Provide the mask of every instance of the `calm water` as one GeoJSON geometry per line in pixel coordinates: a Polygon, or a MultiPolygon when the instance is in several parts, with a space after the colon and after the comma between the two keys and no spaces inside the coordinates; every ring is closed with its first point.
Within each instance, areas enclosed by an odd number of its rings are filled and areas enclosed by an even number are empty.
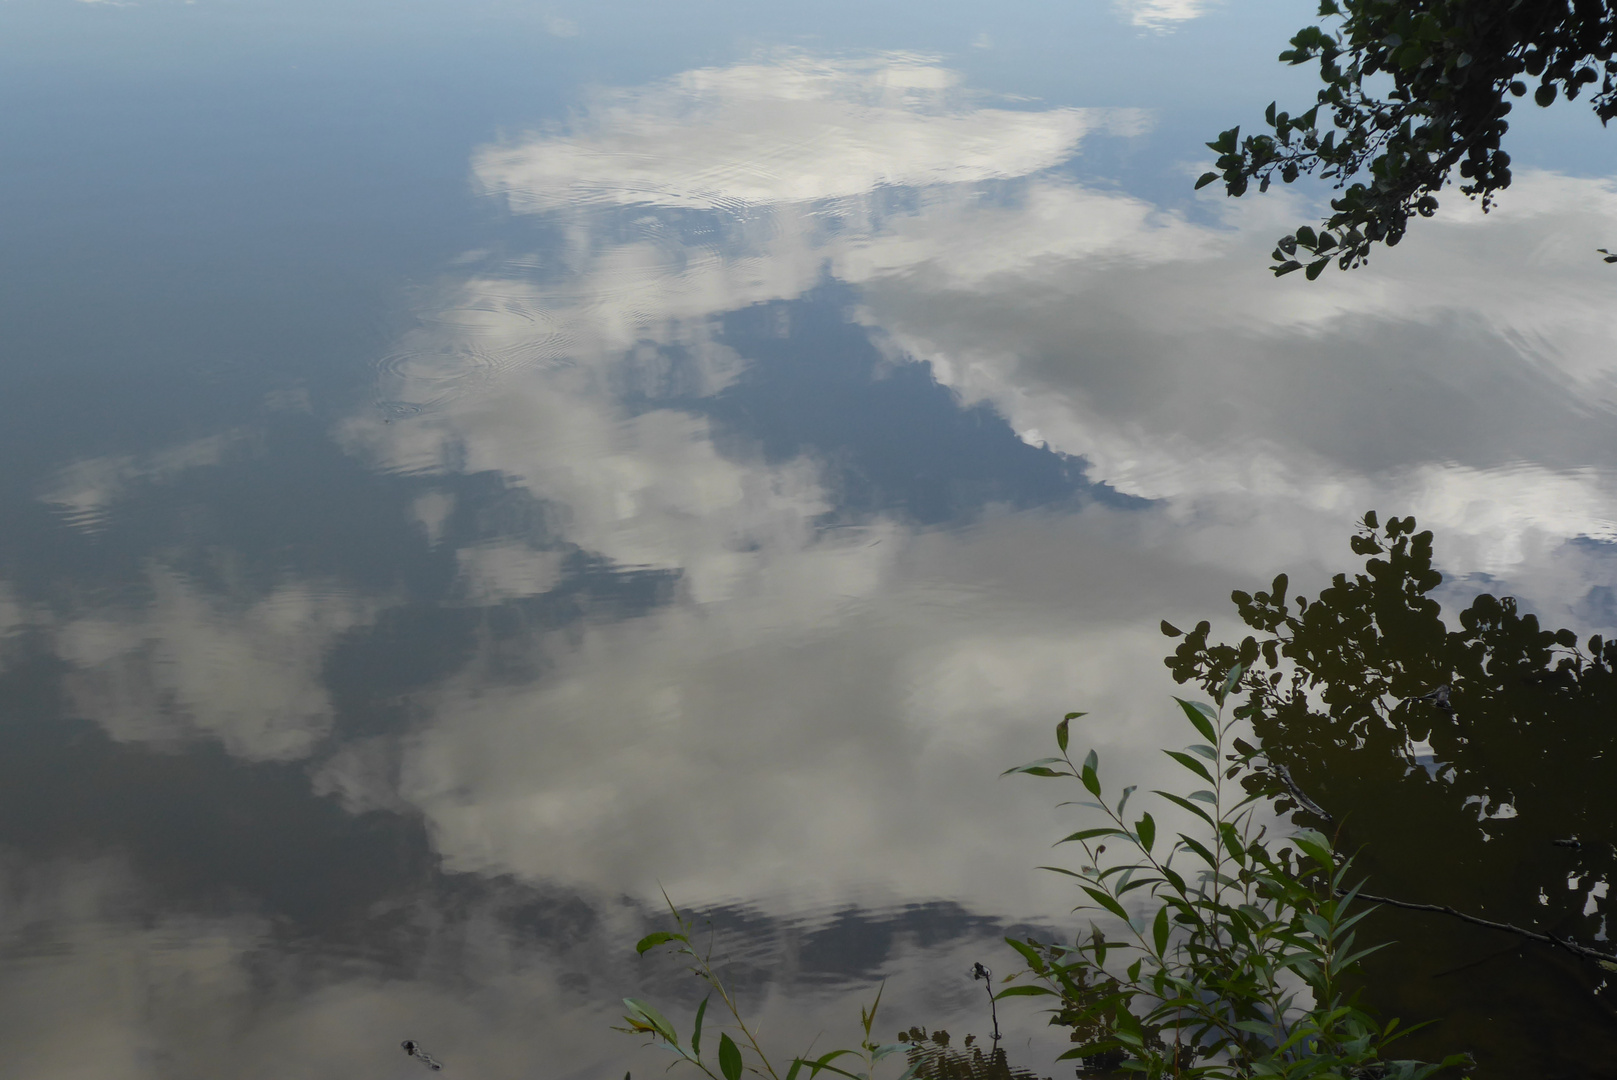
{"type": "MultiPolygon", "coordinates": [[[[420,1074],[397,1043],[416,1038],[457,1077],[609,1076],[662,1063],[607,1027],[624,993],[692,1001],[672,965],[632,954],[636,937],[663,924],[659,891],[712,916],[741,983],[781,1039],[850,1040],[858,1005],[887,977],[884,1031],[919,1023],[987,1033],[975,959],[1008,969],[1006,928],[1059,925],[1073,898],[1034,871],[1063,822],[1053,792],[995,775],[1042,753],[1060,713],[1090,710],[1086,740],[1147,780],[1173,728],[1159,619],[1228,618],[1228,593],[1286,571],[1304,588],[1353,565],[1344,540],[1364,509],[1414,514],[1437,531],[1449,598],[1514,591],[1557,626],[1617,628],[1617,304],[1594,247],[1617,240],[1617,144],[1580,111],[1525,118],[1514,152],[1520,181],[1487,220],[1458,200],[1363,272],[1274,282],[1265,267],[1275,237],[1313,214],[1310,190],[1242,201],[1189,191],[1212,136],[1307,82],[1271,60],[1314,5],[1183,0],[1023,5],[624,3],[9,0],[0,19],[0,1003],[4,1073],[20,1077],[382,1077],[420,1074]]],[[[1008,1045],[1035,1069],[1053,1055],[1037,1015],[1005,1008],[1008,1045]]]]}

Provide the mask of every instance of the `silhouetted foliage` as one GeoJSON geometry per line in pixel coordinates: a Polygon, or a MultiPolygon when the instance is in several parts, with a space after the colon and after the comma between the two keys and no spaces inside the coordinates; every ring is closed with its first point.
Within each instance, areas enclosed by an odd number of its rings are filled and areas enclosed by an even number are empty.
{"type": "Polygon", "coordinates": [[[1069,713],[1055,729],[1059,754],[1008,771],[1077,781],[1091,798],[1069,803],[1085,809],[1088,825],[1057,842],[1079,846],[1084,856],[1078,868],[1043,867],[1076,880],[1085,898],[1074,910],[1097,918],[1068,945],[1055,941],[1006,939],[1028,963],[1028,980],[999,994],[1053,999],[1050,1023],[1069,1029],[1076,1046],[1059,1057],[1083,1061],[1085,1072],[1116,1068],[1130,1073],[1190,1080],[1358,1080],[1421,1080],[1469,1062],[1464,1054],[1448,1054],[1437,1064],[1393,1057],[1389,1049],[1411,1032],[1362,1008],[1350,981],[1365,958],[1383,946],[1356,944],[1357,926],[1372,910],[1352,911],[1359,888],[1351,858],[1338,855],[1327,836],[1308,828],[1289,833],[1271,828],[1272,794],[1254,771],[1254,751],[1235,746],[1243,721],[1223,708],[1244,670],[1237,664],[1211,693],[1219,709],[1178,698],[1185,719],[1199,741],[1165,753],[1185,771],[1194,790],[1153,790],[1152,805],[1172,823],[1160,830],[1150,810],[1132,818],[1127,807],[1137,786],[1124,786],[1112,805],[1094,748],[1078,763],[1068,754],[1070,725],[1086,714],[1069,713]]]}
{"type": "Polygon", "coordinates": [[[1374,243],[1397,244],[1413,216],[1431,217],[1438,207],[1437,194],[1458,170],[1461,191],[1489,208],[1496,194],[1511,183],[1510,155],[1501,148],[1512,98],[1531,94],[1540,107],[1587,92],[1602,125],[1617,114],[1617,13],[1610,0],[1320,0],[1319,18],[1335,20],[1334,26],[1310,26],[1297,33],[1279,59],[1294,66],[1318,60],[1323,87],[1308,110],[1295,115],[1268,106],[1266,132],[1240,140],[1237,126],[1207,145],[1218,153],[1217,171],[1202,175],[1198,188],[1222,179],[1230,196],[1243,196],[1253,181],[1264,192],[1276,177],[1286,184],[1311,173],[1333,181],[1341,193],[1320,231],[1305,227],[1282,239],[1274,253],[1276,275],[1304,268],[1313,280],[1333,257],[1344,270],[1362,264],[1374,243]]]}
{"type": "Polygon", "coordinates": [[[1402,943],[1399,968],[1381,958],[1368,962],[1368,984],[1386,1008],[1454,1016],[1444,1032],[1462,1030],[1483,1043],[1483,1064],[1511,1061],[1537,1075],[1613,1075],[1614,1014],[1599,995],[1613,966],[1590,955],[1609,953],[1607,885],[1617,867],[1617,643],[1544,628],[1512,598],[1478,595],[1450,628],[1431,594],[1443,579],[1433,565],[1433,537],[1410,517],[1390,519],[1383,528],[1370,512],[1350,545],[1366,561],[1362,574],[1338,574],[1314,601],[1289,596],[1284,574],[1266,591],[1233,593],[1238,614],[1255,633],[1236,644],[1210,644],[1207,621],[1187,633],[1163,623],[1180,644],[1166,662],[1177,680],[1215,688],[1241,665],[1236,691],[1257,738],[1249,786],[1270,794],[1300,822],[1334,832],[1371,878],[1364,891],[1411,902],[1440,905],[1566,942],[1563,951],[1426,914],[1391,912],[1379,915],[1422,954],[1412,960],[1402,943]]]}
{"type": "Polygon", "coordinates": [[[1048,1080],[1024,1068],[1010,1065],[1005,1051],[994,1039],[986,1050],[973,1034],[965,1036],[960,1047],[952,1047],[949,1032],[940,1029],[929,1032],[923,1027],[916,1026],[899,1033],[898,1041],[906,1045],[905,1053],[913,1080],[1048,1080]]]}

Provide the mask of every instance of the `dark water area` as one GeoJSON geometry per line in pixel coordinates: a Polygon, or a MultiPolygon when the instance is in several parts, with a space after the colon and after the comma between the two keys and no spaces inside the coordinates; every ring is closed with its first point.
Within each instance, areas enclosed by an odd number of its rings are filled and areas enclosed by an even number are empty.
{"type": "MultiPolygon", "coordinates": [[[[663,894],[703,922],[745,1003],[790,1052],[855,1042],[859,1009],[884,984],[880,1032],[948,1029],[955,1077],[1072,1076],[1062,1034],[1024,1001],[1000,1003],[1004,1058],[971,1059],[960,1040],[991,1028],[973,963],[1013,971],[1005,935],[1072,935],[1074,895],[1040,866],[1074,819],[1052,792],[996,776],[1046,752],[1053,722],[1078,708],[1111,773],[1160,783],[1176,728],[1160,620],[1243,633],[1228,596],[1285,572],[1311,595],[1360,563],[1346,543],[1366,508],[1414,515],[1435,532],[1445,618],[1486,590],[1584,636],[1617,630],[1617,453],[1611,273],[1589,251],[1617,233],[1616,144],[1557,109],[1521,125],[1516,184],[1487,218],[1458,200],[1365,270],[1304,283],[1267,274],[1273,238],[1314,213],[1316,191],[1232,202],[1190,189],[1212,135],[1307,82],[1271,61],[1301,15],[1288,5],[1156,0],[1000,12],[961,5],[594,5],[11,0],[0,12],[0,762],[0,1041],[8,1077],[415,1076],[400,1040],[419,1040],[452,1076],[642,1076],[666,1059],[615,1031],[626,995],[661,1001],[686,1024],[701,995],[669,957],[635,955],[637,939],[669,924],[663,894]]],[[[1420,1036],[1422,1051],[1486,1046],[1479,1075],[1611,1076],[1614,1023],[1603,969],[1422,913],[1380,912],[1365,929],[1398,941],[1366,973],[1408,1020],[1448,1017],[1420,1036]]],[[[1557,930],[1604,942],[1605,880],[1567,884],[1556,863],[1465,858],[1442,872],[1466,893],[1532,880],[1512,918],[1535,918],[1537,878],[1588,905],[1557,930]]],[[[1589,787],[1586,835],[1598,825],[1602,752],[1525,735],[1486,743],[1524,766],[1523,791],[1589,787]]],[[[1361,813],[1368,842],[1470,851],[1472,826],[1505,831],[1497,799],[1424,831],[1361,813]]],[[[1315,782],[1334,799],[1363,760],[1342,751],[1315,782]]],[[[1416,876],[1397,882],[1416,899],[1462,904],[1416,876]]]]}

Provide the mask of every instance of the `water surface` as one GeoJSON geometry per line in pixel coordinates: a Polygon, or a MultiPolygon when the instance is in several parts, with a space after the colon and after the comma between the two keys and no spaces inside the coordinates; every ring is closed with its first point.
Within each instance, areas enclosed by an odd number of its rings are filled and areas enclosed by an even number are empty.
{"type": "MultiPolygon", "coordinates": [[[[1305,16],[1284,5],[1122,4],[1017,11],[871,4],[772,12],[745,5],[293,4],[7,4],[0,375],[0,798],[1,1040],[17,1076],[169,1077],[410,1075],[399,1039],[416,1038],[456,1076],[612,1075],[661,1063],[607,1028],[625,992],[695,1004],[671,966],[632,955],[668,895],[712,919],[750,1001],[783,1035],[849,1039],[860,998],[888,978],[884,1025],[987,1031],[973,960],[1008,969],[1007,930],[1062,927],[1073,898],[1034,871],[1067,818],[1051,791],[994,777],[1042,753],[1061,713],[1088,709],[1084,740],[1149,782],[1160,740],[1175,739],[1159,620],[1229,619],[1228,594],[1286,571],[1305,588],[1353,565],[1345,541],[1363,510],[1414,514],[1438,532],[1447,600],[1511,590],[1554,624],[1610,632],[1617,519],[1611,276],[1590,250],[1617,233],[1617,163],[1588,116],[1534,118],[1522,133],[1517,185],[1487,219],[1458,199],[1362,272],[1274,282],[1265,268],[1274,237],[1313,214],[1315,191],[1242,201],[1189,192],[1211,136],[1306,83],[1269,59],[1305,16]]],[[[1012,1050],[1044,1069],[1054,1049],[1039,1017],[1003,1016],[1012,1050]]]]}

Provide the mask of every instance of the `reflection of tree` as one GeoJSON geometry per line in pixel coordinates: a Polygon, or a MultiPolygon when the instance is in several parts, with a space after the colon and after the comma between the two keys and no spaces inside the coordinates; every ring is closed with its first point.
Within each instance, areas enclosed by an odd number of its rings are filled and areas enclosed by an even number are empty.
{"type": "Polygon", "coordinates": [[[1021,1067],[1010,1065],[1005,1051],[994,1039],[987,1050],[971,1035],[965,1036],[961,1047],[951,1046],[951,1035],[941,1028],[930,1032],[918,1026],[899,1033],[899,1041],[908,1045],[905,1053],[916,1080],[1046,1080],[1021,1067]]]}
{"type": "MultiPolygon", "coordinates": [[[[1238,661],[1248,666],[1240,686],[1281,807],[1309,823],[1340,832],[1345,847],[1364,846],[1359,865],[1372,876],[1367,891],[1418,903],[1439,905],[1609,954],[1607,889],[1617,857],[1617,644],[1593,636],[1582,649],[1571,630],[1547,631],[1509,597],[1478,596],[1450,630],[1430,594],[1442,580],[1432,565],[1432,533],[1415,533],[1414,518],[1392,518],[1383,530],[1369,513],[1351,547],[1367,559],[1364,574],[1338,575],[1316,600],[1288,599],[1284,574],[1265,592],[1233,594],[1241,619],[1257,633],[1236,645],[1208,644],[1208,622],[1186,634],[1165,623],[1163,631],[1183,640],[1167,662],[1177,680],[1215,688],[1238,661]]],[[[1549,948],[1438,916],[1400,912],[1382,916],[1406,942],[1366,974],[1379,999],[1396,1014],[1451,1015],[1444,1038],[1477,1025],[1477,1038],[1498,1043],[1497,1064],[1511,1056],[1498,1018],[1468,1015],[1470,999],[1519,1014],[1504,1022],[1536,1026],[1520,1039],[1540,1047],[1522,1061],[1544,1066],[1544,1045],[1600,1065],[1579,1075],[1614,1075],[1612,1013],[1599,997],[1608,973],[1592,962],[1550,955],[1549,948]],[[1572,1028],[1559,1034],[1523,1017],[1537,1010],[1572,1028]],[[1407,949],[1411,939],[1426,978],[1412,978],[1407,949]],[[1567,1051],[1572,1033],[1585,1049],[1567,1051]]]]}

